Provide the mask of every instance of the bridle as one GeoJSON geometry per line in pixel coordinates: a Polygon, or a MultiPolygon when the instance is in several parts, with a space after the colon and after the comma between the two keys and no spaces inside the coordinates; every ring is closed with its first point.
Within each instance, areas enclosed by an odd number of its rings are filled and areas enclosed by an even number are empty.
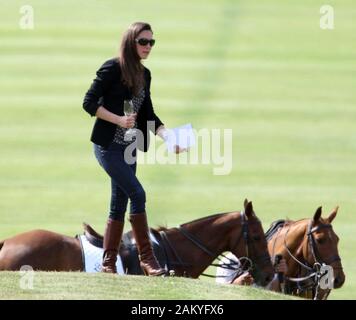
{"type": "Polygon", "coordinates": [[[328,260],[323,260],[320,256],[318,250],[317,252],[317,247],[315,242],[315,238],[313,237],[313,233],[320,230],[320,229],[327,228],[332,229],[332,225],[330,224],[322,224],[313,228],[312,227],[312,221],[309,223],[307,235],[308,237],[308,242],[314,261],[314,263],[324,264],[329,265],[335,262],[340,262],[341,260],[340,256],[337,254],[332,257],[328,260]]]}
{"type": "MultiPolygon", "coordinates": [[[[313,233],[325,228],[332,229],[332,224],[321,224],[317,226],[313,227],[313,220],[312,218],[308,224],[307,233],[307,241],[308,253],[310,252],[312,257],[314,261],[312,267],[305,259],[304,263],[297,258],[289,249],[287,243],[287,236],[291,227],[290,225],[286,232],[283,240],[284,242],[284,247],[289,255],[293,260],[299,264],[301,270],[303,269],[306,271],[307,275],[303,277],[286,277],[286,281],[287,280],[296,284],[297,285],[297,289],[303,292],[311,289],[315,289],[315,293],[313,299],[316,300],[319,291],[321,278],[327,274],[321,272],[321,267],[324,265],[329,265],[332,263],[341,261],[341,257],[337,254],[327,260],[322,259],[317,249],[316,241],[313,235],[313,233]],[[309,284],[304,285],[301,283],[309,281],[309,284]]],[[[329,288],[322,298],[326,299],[330,292],[329,288]]],[[[277,237],[275,238],[274,246],[277,238],[277,237]]],[[[333,267],[334,270],[339,267],[333,267]]],[[[273,245],[273,253],[274,251],[274,247],[273,245]]]]}
{"type": "MultiPolygon", "coordinates": [[[[235,245],[232,247],[236,248],[241,239],[241,236],[244,240],[244,243],[246,255],[246,257],[242,257],[238,259],[240,260],[246,258],[250,259],[250,270],[255,270],[255,265],[261,265],[259,266],[263,267],[270,263],[270,256],[268,252],[263,253],[259,255],[254,255],[253,257],[256,262],[255,264],[252,261],[252,257],[250,254],[250,249],[254,249],[253,245],[252,247],[252,242],[249,236],[249,231],[248,226],[254,224],[261,224],[260,220],[256,217],[256,221],[250,222],[247,220],[245,215],[243,211],[240,212],[240,213],[242,224],[242,230],[240,235],[237,239],[235,245]]],[[[217,266],[224,268],[224,263],[221,264],[217,266]]],[[[243,267],[242,270],[244,269],[243,267]]]]}
{"type": "MultiPolygon", "coordinates": [[[[222,263],[219,264],[211,263],[210,266],[214,266],[232,270],[242,269],[242,270],[246,271],[254,269],[254,265],[250,256],[251,247],[251,243],[249,235],[249,225],[255,223],[260,223],[260,221],[249,222],[242,210],[240,213],[242,227],[241,228],[241,232],[238,238],[237,238],[233,247],[236,248],[243,238],[246,255],[247,256],[239,257],[239,262],[232,259],[222,253],[221,254],[217,254],[212,251],[197,238],[188,231],[181,224],[177,229],[183,236],[189,240],[196,246],[211,257],[211,258],[216,259],[222,263]]],[[[160,234],[163,241],[163,247],[166,253],[168,267],[170,270],[170,266],[180,266],[184,268],[184,274],[186,274],[185,266],[192,266],[192,263],[184,263],[168,238],[165,231],[159,231],[160,234]],[[169,247],[178,261],[169,261],[167,253],[167,247],[169,247]]],[[[263,266],[270,262],[270,257],[268,253],[265,253],[258,256],[254,256],[254,260],[261,261],[261,266],[263,266]]],[[[213,275],[202,273],[203,276],[216,278],[217,277],[228,277],[223,275],[221,276],[213,275]]]]}

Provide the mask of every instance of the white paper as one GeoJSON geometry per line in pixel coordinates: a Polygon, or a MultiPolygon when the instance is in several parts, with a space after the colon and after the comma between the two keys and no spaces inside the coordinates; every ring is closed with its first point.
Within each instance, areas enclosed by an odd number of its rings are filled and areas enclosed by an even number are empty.
{"type": "Polygon", "coordinates": [[[194,132],[192,128],[192,125],[190,123],[172,129],[168,129],[169,132],[168,137],[165,142],[166,142],[167,148],[169,152],[173,152],[174,150],[175,145],[180,146],[178,147],[187,149],[195,145],[195,137],[194,132]]]}

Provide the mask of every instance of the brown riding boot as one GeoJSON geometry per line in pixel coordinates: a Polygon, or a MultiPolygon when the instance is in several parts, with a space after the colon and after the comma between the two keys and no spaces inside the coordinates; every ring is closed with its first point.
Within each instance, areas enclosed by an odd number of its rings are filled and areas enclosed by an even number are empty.
{"type": "Polygon", "coordinates": [[[133,235],[136,241],[136,245],[138,250],[139,255],[140,265],[145,274],[151,276],[159,276],[165,274],[165,269],[161,268],[153,251],[149,236],[149,231],[147,223],[147,217],[145,212],[137,214],[131,214],[129,219],[131,223],[132,227],[133,235]]]}
{"type": "Polygon", "coordinates": [[[116,265],[117,257],[122,236],[124,226],[124,222],[113,220],[109,218],[107,221],[107,224],[104,236],[103,248],[104,250],[103,256],[102,267],[101,271],[107,273],[117,273],[116,265]]]}

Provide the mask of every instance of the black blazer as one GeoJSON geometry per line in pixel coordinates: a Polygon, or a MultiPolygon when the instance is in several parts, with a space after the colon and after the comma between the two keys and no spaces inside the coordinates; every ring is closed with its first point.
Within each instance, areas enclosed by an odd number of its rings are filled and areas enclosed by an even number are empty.
{"type": "MultiPolygon", "coordinates": [[[[124,99],[132,99],[132,93],[127,86],[122,83],[120,65],[117,58],[112,58],[103,64],[96,73],[97,77],[93,81],[91,86],[85,95],[83,103],[83,107],[91,116],[95,116],[97,110],[102,104],[107,110],[120,116],[124,115],[123,109],[124,99]]],[[[143,132],[143,141],[140,140],[140,135],[137,136],[137,147],[142,151],[147,152],[149,145],[149,134],[147,131],[147,126],[155,134],[158,127],[163,124],[154,111],[150,95],[150,88],[151,78],[150,71],[144,67],[145,89],[145,98],[137,116],[137,128],[143,132]],[[154,121],[154,126],[148,126],[148,121],[154,121]]],[[[107,121],[97,118],[92,131],[91,141],[106,148],[108,147],[113,140],[116,130],[117,125],[107,121]]]]}

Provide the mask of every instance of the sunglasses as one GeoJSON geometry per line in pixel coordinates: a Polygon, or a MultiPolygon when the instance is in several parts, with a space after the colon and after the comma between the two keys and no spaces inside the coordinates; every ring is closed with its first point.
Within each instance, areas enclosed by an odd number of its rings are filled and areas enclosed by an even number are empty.
{"type": "Polygon", "coordinates": [[[139,39],[135,39],[135,40],[138,44],[142,46],[147,46],[145,45],[150,44],[151,47],[153,47],[155,43],[155,40],[153,39],[141,38],[139,39]]]}

